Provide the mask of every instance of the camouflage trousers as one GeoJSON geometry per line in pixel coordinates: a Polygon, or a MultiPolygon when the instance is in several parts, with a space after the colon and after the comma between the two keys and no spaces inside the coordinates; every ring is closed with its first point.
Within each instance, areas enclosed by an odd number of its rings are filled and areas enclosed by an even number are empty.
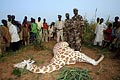
{"type": "Polygon", "coordinates": [[[80,32],[77,30],[73,30],[73,31],[69,33],[69,43],[70,47],[76,50],[76,51],[80,51],[81,47],[81,41],[82,37],[80,36],[80,32]]]}

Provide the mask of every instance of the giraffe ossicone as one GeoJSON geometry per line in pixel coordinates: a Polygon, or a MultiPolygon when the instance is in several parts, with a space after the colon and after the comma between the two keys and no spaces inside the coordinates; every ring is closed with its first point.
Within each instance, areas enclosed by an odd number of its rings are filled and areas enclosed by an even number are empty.
{"type": "Polygon", "coordinates": [[[105,55],[101,55],[101,57],[96,61],[93,59],[89,57],[83,53],[82,53],[79,51],[73,51],[75,50],[70,48],[68,43],[66,42],[60,42],[56,44],[55,45],[53,49],[54,56],[53,57],[48,65],[44,66],[37,67],[39,66],[32,64],[36,61],[30,59],[22,61],[22,62],[15,64],[14,63],[14,67],[21,68],[25,68],[30,71],[34,73],[44,73],[42,74],[46,73],[50,73],[56,70],[58,70],[67,64],[67,65],[71,64],[75,64],[77,62],[84,62],[89,63],[95,66],[96,65],[97,65],[103,60],[104,56],[105,55]]]}

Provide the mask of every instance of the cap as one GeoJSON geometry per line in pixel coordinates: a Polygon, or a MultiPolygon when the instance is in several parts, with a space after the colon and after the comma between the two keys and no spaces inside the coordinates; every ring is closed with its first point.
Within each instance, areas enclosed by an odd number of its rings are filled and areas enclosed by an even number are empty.
{"type": "Polygon", "coordinates": [[[117,16],[114,18],[119,19],[119,17],[117,16]]]}
{"type": "Polygon", "coordinates": [[[78,11],[78,9],[76,8],[72,9],[78,11]]]}
{"type": "Polygon", "coordinates": [[[60,15],[58,15],[58,17],[63,17],[60,15]]]}
{"type": "Polygon", "coordinates": [[[69,13],[66,13],[66,15],[69,15],[69,13]]]}

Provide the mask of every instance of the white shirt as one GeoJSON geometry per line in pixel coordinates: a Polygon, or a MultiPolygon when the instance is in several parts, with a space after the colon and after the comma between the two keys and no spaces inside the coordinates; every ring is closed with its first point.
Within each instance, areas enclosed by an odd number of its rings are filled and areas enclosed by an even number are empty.
{"type": "Polygon", "coordinates": [[[13,24],[9,21],[7,21],[7,25],[8,27],[12,25],[13,24]]]}
{"type": "Polygon", "coordinates": [[[106,24],[102,23],[103,24],[97,24],[95,32],[96,35],[95,40],[98,42],[104,40],[103,31],[107,29],[107,28],[106,24]]]}
{"type": "Polygon", "coordinates": [[[49,26],[48,29],[50,32],[53,32],[53,27],[55,26],[49,26]]]}
{"type": "Polygon", "coordinates": [[[40,31],[43,26],[43,23],[40,21],[39,23],[38,21],[36,22],[38,26],[37,27],[38,31],[39,29],[40,31]]]}
{"type": "Polygon", "coordinates": [[[64,21],[62,20],[60,21],[56,21],[55,23],[55,27],[58,29],[63,29],[64,27],[64,21]]]}
{"type": "Polygon", "coordinates": [[[9,27],[9,31],[11,36],[11,42],[18,42],[20,39],[17,31],[17,27],[15,25],[11,24],[9,27]]]}

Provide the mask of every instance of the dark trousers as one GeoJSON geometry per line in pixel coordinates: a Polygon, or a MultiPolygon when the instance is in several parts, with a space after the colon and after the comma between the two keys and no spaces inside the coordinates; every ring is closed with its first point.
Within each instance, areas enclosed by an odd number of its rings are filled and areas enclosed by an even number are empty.
{"type": "Polygon", "coordinates": [[[32,32],[30,32],[30,43],[34,43],[36,40],[36,34],[32,32]]]}
{"type": "Polygon", "coordinates": [[[12,42],[11,44],[11,48],[14,52],[15,51],[19,50],[20,44],[19,40],[18,42],[12,42]]]}

